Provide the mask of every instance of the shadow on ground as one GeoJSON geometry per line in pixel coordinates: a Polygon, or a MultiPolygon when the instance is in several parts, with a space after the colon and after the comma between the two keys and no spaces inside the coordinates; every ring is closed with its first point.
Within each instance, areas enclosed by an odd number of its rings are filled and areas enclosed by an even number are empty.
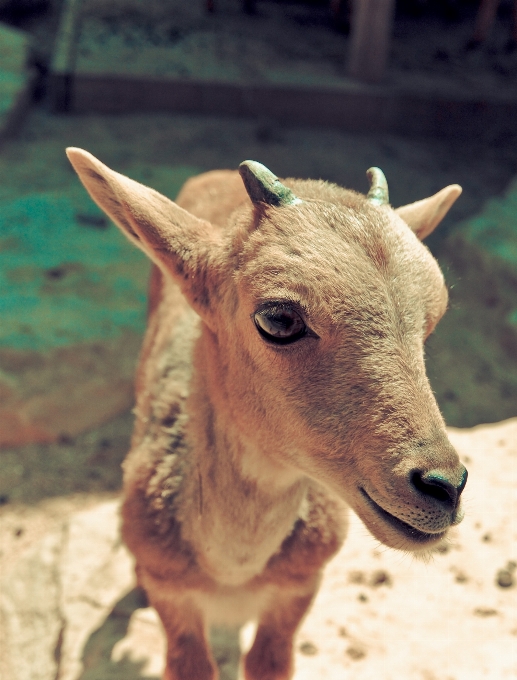
{"type": "Polygon", "coordinates": [[[113,649],[117,643],[125,637],[128,631],[131,616],[136,610],[147,606],[147,601],[144,591],[139,588],[135,588],[117,602],[100,628],[95,631],[88,640],[84,648],[82,659],[84,670],[77,680],[97,680],[101,678],[108,680],[122,679],[127,680],[158,680],[157,676],[142,675],[142,670],[145,664],[145,660],[135,662],[125,656],[119,661],[112,661],[112,655],[113,649]]]}
{"type": "MultiPolygon", "coordinates": [[[[114,658],[114,650],[117,644],[128,635],[131,618],[137,610],[149,606],[144,590],[136,587],[117,602],[101,626],[93,633],[85,644],[82,657],[83,671],[77,680],[143,680],[159,680],[159,675],[146,673],[147,658],[132,660],[126,651],[122,654],[120,659],[114,658]]],[[[237,680],[240,655],[239,636],[237,630],[232,629],[216,628],[211,631],[210,638],[211,645],[220,673],[220,680],[237,680]]]]}

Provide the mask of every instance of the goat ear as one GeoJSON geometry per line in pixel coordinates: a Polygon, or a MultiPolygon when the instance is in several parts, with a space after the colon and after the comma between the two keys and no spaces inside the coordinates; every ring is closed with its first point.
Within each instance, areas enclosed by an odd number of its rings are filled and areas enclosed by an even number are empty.
{"type": "Polygon", "coordinates": [[[395,211],[408,225],[421,241],[425,238],[435,229],[445,216],[453,204],[462,192],[462,188],[456,184],[446,187],[434,195],[425,199],[398,208],[395,211]]]}
{"type": "Polygon", "coordinates": [[[206,283],[209,256],[215,244],[213,230],[210,223],[197,218],[161,194],[110,169],[88,152],[75,148],[67,148],[67,156],[91,197],[97,204],[117,225],[128,238],[151,258],[161,269],[170,273],[176,279],[185,295],[197,310],[208,305],[209,298],[206,283]]]}

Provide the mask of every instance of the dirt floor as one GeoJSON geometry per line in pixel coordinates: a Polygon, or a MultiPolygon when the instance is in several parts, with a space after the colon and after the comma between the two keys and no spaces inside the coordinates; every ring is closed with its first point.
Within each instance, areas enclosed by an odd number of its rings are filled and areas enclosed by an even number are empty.
{"type": "MultiPolygon", "coordinates": [[[[326,568],[321,589],[295,640],[296,680],[353,678],[357,680],[516,680],[517,672],[517,539],[515,486],[517,482],[517,419],[467,430],[449,430],[450,438],[471,473],[464,495],[466,518],[450,533],[449,540],[424,561],[383,547],[367,533],[359,520],[353,514],[344,547],[326,568]]],[[[118,502],[113,495],[85,494],[45,500],[35,506],[21,505],[1,510],[0,615],[8,613],[0,640],[0,677],[12,680],[149,680],[156,680],[162,672],[165,652],[163,633],[156,615],[134,588],[132,561],[118,541],[118,502]]],[[[238,677],[239,639],[234,631],[220,629],[212,633],[212,642],[223,680],[234,680],[238,677]]],[[[248,648],[255,629],[251,623],[240,632],[240,646],[248,648]]]]}

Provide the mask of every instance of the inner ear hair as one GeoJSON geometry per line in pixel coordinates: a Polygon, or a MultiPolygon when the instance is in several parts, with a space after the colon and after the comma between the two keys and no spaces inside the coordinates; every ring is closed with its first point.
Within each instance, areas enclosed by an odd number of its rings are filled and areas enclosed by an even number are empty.
{"type": "Polygon", "coordinates": [[[206,284],[209,263],[213,257],[217,243],[213,228],[210,223],[196,217],[156,191],[110,169],[89,153],[80,149],[70,148],[66,153],[91,197],[97,204],[117,225],[126,236],[148,255],[161,269],[174,277],[187,298],[198,311],[210,299],[206,284]]]}

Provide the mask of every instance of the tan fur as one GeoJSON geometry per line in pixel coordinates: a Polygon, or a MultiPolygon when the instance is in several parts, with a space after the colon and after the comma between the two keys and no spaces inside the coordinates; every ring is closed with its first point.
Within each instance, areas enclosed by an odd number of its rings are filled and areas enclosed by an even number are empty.
{"type": "Polygon", "coordinates": [[[394,212],[389,206],[377,207],[358,194],[321,181],[284,180],[302,202],[278,208],[251,203],[237,172],[216,171],[189,180],[175,203],[108,169],[88,153],[70,148],[69,157],[91,196],[156,264],[152,277],[149,322],[137,375],[136,421],[131,450],[124,464],[123,536],[136,558],[138,578],[163,621],[168,643],[165,680],[213,680],[218,676],[207,642],[207,627],[213,623],[241,624],[250,619],[258,619],[256,640],[243,662],[246,680],[285,680],[292,675],[292,638],[317,589],[324,564],[338,551],[346,532],[345,503],[353,508],[377,538],[389,546],[412,551],[425,550],[442,540],[450,526],[460,521],[459,495],[441,501],[428,483],[423,490],[415,485],[414,471],[447,480],[448,488],[460,487],[464,470],[446,436],[445,427],[425,375],[423,343],[446,309],[448,295],[438,265],[415,235],[431,232],[460,191],[451,186],[435,196],[394,212]],[[252,316],[265,302],[281,300],[297,307],[313,333],[289,345],[272,344],[258,333],[252,316]]]}

